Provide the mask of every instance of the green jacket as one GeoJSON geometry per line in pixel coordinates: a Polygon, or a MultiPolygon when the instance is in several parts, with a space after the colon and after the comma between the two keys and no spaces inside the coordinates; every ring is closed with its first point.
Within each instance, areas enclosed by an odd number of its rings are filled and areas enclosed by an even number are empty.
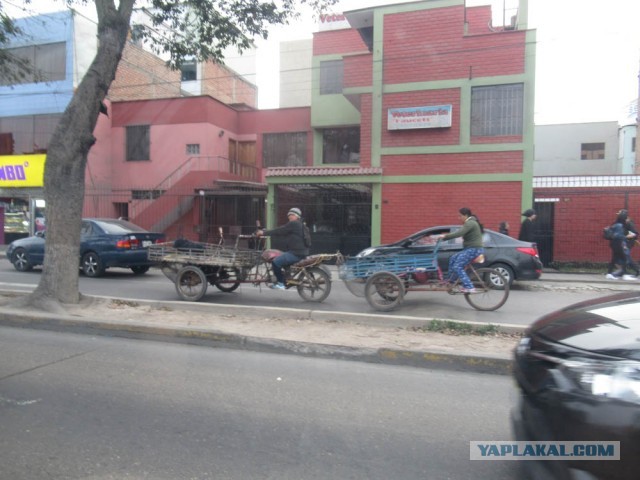
{"type": "Polygon", "coordinates": [[[468,218],[460,229],[454,232],[448,234],[443,237],[444,240],[463,236],[463,248],[468,248],[472,247],[479,248],[483,248],[483,235],[479,224],[474,216],[468,218]]]}

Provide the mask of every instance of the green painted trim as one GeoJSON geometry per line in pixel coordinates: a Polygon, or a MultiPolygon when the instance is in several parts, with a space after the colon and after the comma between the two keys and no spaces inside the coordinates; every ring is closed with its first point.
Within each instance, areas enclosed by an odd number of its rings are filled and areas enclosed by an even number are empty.
{"type": "Polygon", "coordinates": [[[382,180],[382,184],[400,184],[404,183],[408,184],[423,183],[474,183],[497,182],[521,182],[523,179],[523,174],[471,174],[449,175],[415,176],[384,176],[382,180]]]}
{"type": "Polygon", "coordinates": [[[375,9],[374,14],[373,28],[374,33],[372,57],[372,85],[371,100],[372,104],[371,109],[371,154],[371,166],[377,167],[381,166],[382,126],[383,74],[383,44],[384,19],[382,10],[375,9]]]}
{"type": "Polygon", "coordinates": [[[372,193],[371,216],[371,245],[379,245],[381,241],[382,213],[382,185],[379,183],[372,185],[372,193]]]}
{"type": "Polygon", "coordinates": [[[524,145],[522,190],[521,207],[523,211],[532,206],[533,198],[533,180],[534,160],[535,130],[534,118],[535,108],[535,74],[536,52],[536,30],[529,30],[526,34],[525,59],[525,72],[527,72],[527,78],[525,82],[524,115],[524,124],[523,139],[524,145]]]}
{"type": "Polygon", "coordinates": [[[453,153],[470,153],[493,152],[516,151],[521,151],[525,149],[525,144],[521,143],[512,143],[510,144],[476,144],[454,145],[431,146],[413,147],[389,147],[381,149],[381,155],[399,155],[453,153]]]}
{"type": "Polygon", "coordinates": [[[266,228],[273,228],[276,224],[276,210],[277,212],[275,201],[275,186],[267,184],[267,188],[268,186],[266,201],[267,199],[266,214],[266,228]]]}

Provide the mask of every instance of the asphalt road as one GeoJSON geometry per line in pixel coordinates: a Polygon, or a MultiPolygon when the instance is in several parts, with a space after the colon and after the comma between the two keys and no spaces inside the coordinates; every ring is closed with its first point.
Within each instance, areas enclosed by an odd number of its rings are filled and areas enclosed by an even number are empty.
{"type": "MultiPolygon", "coordinates": [[[[402,306],[389,315],[461,320],[497,324],[527,325],[548,312],[580,301],[604,296],[606,293],[590,290],[526,290],[516,284],[511,291],[507,303],[496,312],[479,312],[468,305],[462,296],[451,296],[444,292],[408,292],[402,306]]],[[[298,308],[305,310],[335,311],[380,314],[370,307],[364,298],[353,296],[335,274],[331,295],[321,304],[304,302],[294,290],[274,291],[263,285],[242,284],[234,293],[224,293],[211,286],[201,301],[214,304],[298,308]]],[[[164,301],[175,301],[179,299],[172,282],[155,268],[143,276],[135,276],[127,269],[110,269],[104,277],[94,278],[80,277],[80,292],[90,295],[99,295],[130,299],[140,299],[164,301]]],[[[40,270],[25,273],[17,272],[5,258],[0,263],[0,288],[30,291],[37,285],[40,277],[40,270]]]]}
{"type": "Polygon", "coordinates": [[[517,462],[469,461],[469,441],[511,439],[508,416],[515,394],[510,377],[409,368],[305,358],[51,332],[0,328],[0,414],[3,422],[0,443],[1,477],[14,480],[87,478],[176,480],[187,479],[391,479],[480,479],[505,480],[519,478],[517,462]]]}

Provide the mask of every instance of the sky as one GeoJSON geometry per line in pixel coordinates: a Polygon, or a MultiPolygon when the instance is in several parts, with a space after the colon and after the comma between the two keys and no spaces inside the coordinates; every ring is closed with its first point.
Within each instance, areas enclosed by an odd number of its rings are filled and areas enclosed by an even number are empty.
{"type": "MultiPolygon", "coordinates": [[[[574,123],[609,121],[624,122],[628,117],[631,104],[636,106],[639,93],[640,53],[640,0],[610,0],[606,1],[570,0],[529,0],[529,27],[537,30],[536,61],[535,124],[574,123]]],[[[310,38],[317,27],[311,13],[307,12],[294,26],[273,28],[268,42],[258,42],[257,82],[259,90],[259,108],[277,108],[279,99],[278,76],[278,46],[280,41],[310,38]]],[[[341,0],[332,11],[339,12],[386,4],[407,3],[407,0],[341,0]]],[[[503,8],[510,9],[518,0],[467,0],[467,5],[492,4],[495,18],[500,19],[503,8]]],[[[32,5],[42,12],[59,11],[63,4],[58,0],[35,0],[32,5]]],[[[20,0],[2,0],[5,7],[20,4],[20,0]]]]}

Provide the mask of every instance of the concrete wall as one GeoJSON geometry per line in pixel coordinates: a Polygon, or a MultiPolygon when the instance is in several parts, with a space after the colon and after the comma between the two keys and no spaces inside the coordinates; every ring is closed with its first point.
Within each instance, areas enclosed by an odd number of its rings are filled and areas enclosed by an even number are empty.
{"type": "Polygon", "coordinates": [[[622,173],[621,167],[618,163],[618,125],[617,121],[607,122],[580,123],[549,125],[540,125],[535,127],[535,149],[534,176],[591,175],[609,175],[622,173]],[[601,160],[581,160],[581,147],[582,143],[605,143],[605,158],[601,160]]]}
{"type": "Polygon", "coordinates": [[[280,97],[279,108],[300,107],[304,106],[307,107],[311,105],[312,59],[312,39],[299,40],[284,42],[280,42],[280,63],[279,86],[280,97]]]}

